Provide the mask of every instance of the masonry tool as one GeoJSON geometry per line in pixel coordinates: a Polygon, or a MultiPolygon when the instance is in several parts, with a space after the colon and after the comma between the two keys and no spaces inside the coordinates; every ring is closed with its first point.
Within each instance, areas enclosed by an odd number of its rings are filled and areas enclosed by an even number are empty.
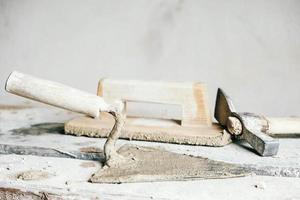
{"type": "Polygon", "coordinates": [[[238,139],[243,139],[247,141],[254,149],[259,155],[264,156],[273,156],[277,154],[279,147],[279,140],[270,136],[280,137],[284,136],[288,137],[297,135],[300,136],[300,118],[271,118],[260,115],[252,113],[244,112],[237,112],[230,97],[225,94],[223,90],[219,88],[217,94],[214,116],[219,123],[228,130],[228,132],[238,139]]]}
{"type": "MultiPolygon", "coordinates": [[[[8,92],[31,99],[62,108],[88,115],[91,119],[98,118],[100,113],[106,112],[113,116],[114,120],[104,147],[104,152],[105,160],[102,166],[89,180],[94,183],[113,183],[134,182],[157,181],[184,180],[219,178],[226,178],[244,176],[250,173],[250,169],[239,165],[211,160],[206,158],[198,157],[170,152],[159,148],[146,147],[129,145],[124,145],[118,149],[115,148],[116,142],[122,131],[126,117],[123,102],[117,99],[108,102],[101,97],[84,92],[78,90],[58,83],[41,79],[15,71],[11,73],[7,80],[5,88],[8,92]]],[[[184,113],[193,113],[193,111],[188,110],[184,113]]],[[[193,115],[187,118],[193,120],[193,115]]],[[[188,98],[180,98],[185,101],[188,98]]],[[[190,93],[185,93],[193,97],[190,93]]],[[[40,149],[46,151],[50,149],[40,149]]],[[[198,118],[205,121],[206,119],[198,118]]],[[[195,122],[191,120],[190,123],[195,122]]]]}
{"type": "Polygon", "coordinates": [[[115,122],[109,134],[106,142],[104,148],[104,152],[107,165],[108,164],[113,161],[117,154],[115,148],[115,143],[121,132],[124,122],[124,116],[122,113],[124,107],[120,101],[115,101],[110,104],[104,101],[104,99],[98,96],[91,94],[66,86],[62,84],[50,81],[37,78],[33,76],[14,71],[9,76],[6,82],[5,87],[6,91],[24,97],[44,103],[69,110],[76,112],[85,114],[91,117],[95,118],[99,117],[99,112],[106,112],[110,114],[114,117],[115,122]]]}
{"type": "MultiPolygon", "coordinates": [[[[101,79],[98,84],[97,95],[101,97],[108,102],[120,99],[125,104],[124,108],[127,118],[120,139],[139,140],[155,142],[161,142],[192,145],[219,146],[225,146],[231,142],[231,135],[216,123],[212,122],[208,100],[206,85],[200,82],[176,82],[154,81],[131,80],[101,79]]],[[[93,118],[82,116],[73,119],[65,123],[65,133],[80,136],[82,135],[90,137],[106,137],[114,121],[112,117],[105,113],[101,113],[100,118],[93,118]]]]}

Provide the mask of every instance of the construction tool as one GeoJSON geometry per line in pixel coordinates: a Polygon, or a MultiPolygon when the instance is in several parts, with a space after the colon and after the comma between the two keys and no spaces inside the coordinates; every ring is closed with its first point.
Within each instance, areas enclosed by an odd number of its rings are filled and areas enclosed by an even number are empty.
{"type": "Polygon", "coordinates": [[[217,121],[231,133],[235,138],[239,139],[243,139],[247,141],[254,149],[259,155],[264,156],[273,156],[277,154],[279,147],[279,140],[270,136],[280,136],[278,137],[293,135],[291,136],[300,135],[300,118],[270,118],[255,114],[251,113],[243,112],[237,112],[230,97],[225,94],[223,90],[219,88],[217,94],[215,109],[214,115],[217,121]]]}
{"type": "Polygon", "coordinates": [[[104,147],[104,151],[106,162],[106,164],[115,163],[114,158],[118,159],[118,157],[115,148],[115,143],[121,133],[121,129],[124,125],[125,117],[123,114],[124,106],[122,102],[117,100],[112,103],[114,104],[109,104],[102,98],[98,96],[91,94],[69,87],[59,83],[54,82],[41,79],[15,71],[9,75],[9,76],[6,82],[5,88],[8,92],[24,97],[41,102],[76,112],[85,114],[91,117],[95,118],[99,117],[99,112],[106,112],[112,115],[115,119],[115,123],[109,134],[106,142],[104,147]]]}
{"type": "MultiPolygon", "coordinates": [[[[207,95],[206,85],[198,82],[173,82],[151,81],[123,80],[103,79],[99,81],[97,95],[101,97],[108,102],[114,101],[120,99],[125,105],[125,112],[127,117],[122,134],[119,137],[123,139],[128,139],[181,144],[215,146],[224,146],[231,142],[231,135],[216,123],[212,123],[207,95]]],[[[107,137],[111,127],[114,122],[113,118],[105,113],[102,113],[100,118],[93,118],[81,116],[71,120],[65,123],[65,133],[81,136],[82,135],[92,137],[107,137]]]]}
{"type": "MultiPolygon", "coordinates": [[[[157,148],[124,145],[116,151],[116,141],[120,135],[125,121],[124,106],[122,101],[114,99],[112,103],[107,103],[103,98],[80,91],[58,83],[44,80],[28,75],[17,72],[12,72],[8,78],[5,87],[8,92],[48,104],[88,115],[93,118],[97,118],[100,112],[106,112],[111,114],[115,118],[115,123],[109,134],[104,147],[105,162],[101,169],[92,176],[90,182],[101,183],[140,182],[151,181],[182,180],[188,180],[208,178],[226,178],[244,176],[250,173],[250,169],[239,165],[210,160],[205,158],[173,153],[157,148]]],[[[53,155],[52,149],[41,148],[42,151],[51,153],[53,155]]]]}

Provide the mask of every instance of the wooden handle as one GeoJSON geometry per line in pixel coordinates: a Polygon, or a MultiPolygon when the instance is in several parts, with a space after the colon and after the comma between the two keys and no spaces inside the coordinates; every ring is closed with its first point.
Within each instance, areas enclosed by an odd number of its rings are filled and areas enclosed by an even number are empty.
{"type": "Polygon", "coordinates": [[[77,112],[81,113],[86,114],[92,117],[98,117],[100,111],[110,111],[111,107],[100,97],[96,95],[91,94],[69,87],[62,84],[46,80],[41,79],[14,71],[9,76],[6,82],[5,88],[8,92],[24,97],[41,102],[58,107],[77,112]]]}
{"type": "Polygon", "coordinates": [[[269,124],[269,128],[268,133],[272,135],[286,135],[293,134],[300,135],[300,118],[296,118],[267,118],[267,120],[269,124]]]}

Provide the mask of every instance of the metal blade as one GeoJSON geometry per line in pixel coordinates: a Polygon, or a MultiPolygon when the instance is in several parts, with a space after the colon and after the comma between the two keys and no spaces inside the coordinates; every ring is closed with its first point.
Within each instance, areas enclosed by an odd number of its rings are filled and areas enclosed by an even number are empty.
{"type": "Polygon", "coordinates": [[[225,94],[221,88],[218,88],[218,90],[216,100],[214,117],[222,126],[226,126],[226,123],[228,118],[231,114],[232,112],[236,112],[235,108],[231,99],[225,94]]]}
{"type": "Polygon", "coordinates": [[[247,175],[252,172],[249,169],[240,165],[211,160],[203,157],[196,157],[167,151],[160,148],[145,147],[129,145],[124,145],[117,151],[125,160],[115,166],[105,167],[102,168],[91,177],[90,181],[94,183],[118,183],[141,182],[166,181],[192,180],[199,179],[207,179],[226,178],[239,177],[247,175]]]}

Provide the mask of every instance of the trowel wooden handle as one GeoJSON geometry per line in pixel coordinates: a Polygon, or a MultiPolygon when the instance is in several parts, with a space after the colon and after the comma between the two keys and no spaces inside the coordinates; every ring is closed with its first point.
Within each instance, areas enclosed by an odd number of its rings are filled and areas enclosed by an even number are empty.
{"type": "Polygon", "coordinates": [[[41,79],[28,75],[19,72],[13,71],[9,76],[6,82],[5,90],[9,92],[21,96],[34,100],[58,107],[62,108],[76,112],[82,113],[94,117],[98,117],[100,111],[109,111],[110,107],[102,98],[96,95],[91,94],[69,87],[62,84],[46,80],[41,79]]]}
{"type": "Polygon", "coordinates": [[[266,118],[268,122],[269,126],[269,130],[267,132],[271,135],[284,135],[295,134],[300,135],[300,118],[294,118],[290,117],[292,118],[266,118]]]}

